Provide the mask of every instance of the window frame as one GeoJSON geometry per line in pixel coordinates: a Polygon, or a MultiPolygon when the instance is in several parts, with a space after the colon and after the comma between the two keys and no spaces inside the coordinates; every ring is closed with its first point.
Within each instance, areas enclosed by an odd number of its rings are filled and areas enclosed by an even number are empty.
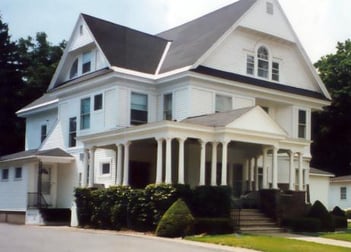
{"type": "Polygon", "coordinates": [[[77,117],[70,117],[69,120],[68,141],[68,146],[69,148],[76,147],[77,145],[76,139],[77,133],[77,117]],[[74,125],[74,129],[72,129],[72,125],[74,125]],[[75,124],[72,124],[73,123],[75,124]]]}
{"type": "Polygon", "coordinates": [[[340,200],[347,200],[347,187],[346,186],[342,186],[341,188],[340,186],[340,200]]]}
{"type": "Polygon", "coordinates": [[[82,98],[80,101],[80,130],[85,130],[90,129],[91,119],[91,97],[85,97],[87,98],[82,98]],[[88,111],[83,111],[83,101],[89,101],[89,106],[88,111]],[[87,125],[85,125],[85,120],[83,119],[87,119],[87,125]]]}
{"type": "Polygon", "coordinates": [[[268,79],[269,79],[270,64],[269,53],[268,49],[264,46],[260,46],[257,50],[256,54],[257,56],[257,76],[261,78],[268,79]]]}
{"type": "Polygon", "coordinates": [[[1,171],[1,181],[8,181],[9,179],[10,174],[8,173],[10,173],[10,169],[8,168],[2,168],[1,171]],[[5,175],[6,173],[6,177],[5,175]]]}
{"type": "Polygon", "coordinates": [[[83,53],[82,54],[81,72],[83,74],[81,75],[89,73],[92,71],[92,61],[93,55],[92,51],[88,51],[83,53]]]}
{"type": "Polygon", "coordinates": [[[21,180],[23,176],[23,168],[21,167],[15,167],[15,177],[14,175],[15,180],[21,180]],[[20,173],[17,172],[20,171],[20,173]],[[18,176],[19,175],[21,176],[18,176]]]}
{"type": "Polygon", "coordinates": [[[102,93],[94,95],[94,111],[98,111],[103,109],[103,94],[102,93]]]}
{"type": "Polygon", "coordinates": [[[279,82],[280,80],[280,66],[279,62],[275,61],[272,61],[272,67],[271,80],[274,81],[279,82]],[[277,65],[277,67],[274,67],[274,65],[277,65]]]}
{"type": "Polygon", "coordinates": [[[217,94],[215,94],[215,113],[227,112],[228,111],[233,110],[233,97],[229,95],[217,94]],[[228,99],[231,101],[227,104],[230,104],[230,107],[229,108],[223,108],[225,107],[224,105],[222,110],[221,108],[220,110],[218,103],[219,105],[219,100],[225,98],[223,99],[228,99]]]}
{"type": "Polygon", "coordinates": [[[77,57],[73,62],[70,69],[69,79],[73,79],[77,77],[78,77],[79,69],[78,70],[79,66],[78,68],[79,64],[79,57],[77,57]]]}
{"type": "Polygon", "coordinates": [[[148,123],[148,94],[136,92],[131,92],[130,105],[130,124],[133,125],[139,125],[148,123]],[[133,97],[137,97],[137,96],[146,98],[145,99],[145,104],[137,104],[134,100],[134,104],[133,101],[133,97]],[[140,119],[135,117],[141,116],[142,118],[140,119]],[[144,109],[141,107],[145,107],[144,109]]]}
{"type": "Polygon", "coordinates": [[[166,120],[173,120],[173,95],[172,93],[168,93],[163,95],[163,119],[166,120]]]}
{"type": "Polygon", "coordinates": [[[255,74],[255,56],[251,55],[252,54],[247,54],[246,61],[246,74],[249,75],[254,76],[255,74]]]}
{"type": "Polygon", "coordinates": [[[42,124],[41,127],[40,138],[40,142],[43,143],[43,142],[47,137],[47,124],[42,124]]]}
{"type": "Polygon", "coordinates": [[[298,119],[297,117],[298,122],[297,137],[301,139],[306,139],[307,137],[307,111],[303,109],[298,109],[298,119]],[[302,113],[304,118],[301,117],[302,113]],[[305,120],[302,120],[303,119],[305,120]]]}

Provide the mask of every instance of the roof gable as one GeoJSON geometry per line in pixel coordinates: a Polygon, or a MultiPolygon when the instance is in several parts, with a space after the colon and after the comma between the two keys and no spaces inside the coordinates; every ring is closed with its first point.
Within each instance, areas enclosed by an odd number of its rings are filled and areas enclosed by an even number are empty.
{"type": "Polygon", "coordinates": [[[161,33],[157,35],[173,42],[168,52],[160,72],[163,73],[195,64],[202,55],[230,28],[257,0],[242,0],[224,7],[220,9],[194,20],[182,25],[161,33]]]}
{"type": "Polygon", "coordinates": [[[287,134],[261,107],[257,106],[255,107],[251,107],[243,108],[226,112],[212,114],[189,118],[182,120],[182,122],[187,123],[194,124],[211,127],[222,127],[239,130],[257,132],[267,134],[286,136],[287,134]]]}

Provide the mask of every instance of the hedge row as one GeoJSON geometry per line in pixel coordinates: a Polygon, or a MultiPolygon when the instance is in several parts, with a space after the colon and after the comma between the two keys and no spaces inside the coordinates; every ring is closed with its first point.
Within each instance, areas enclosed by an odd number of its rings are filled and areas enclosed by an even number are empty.
{"type": "Polygon", "coordinates": [[[95,228],[108,229],[114,229],[118,230],[124,227],[136,230],[154,230],[165,212],[178,198],[182,198],[186,203],[195,217],[218,218],[228,218],[230,214],[231,202],[230,198],[231,192],[229,187],[221,187],[202,186],[191,189],[186,185],[172,185],[162,184],[156,185],[152,184],[143,189],[133,189],[127,186],[118,186],[105,189],[83,188],[76,188],[75,193],[77,208],[78,218],[80,226],[90,226],[95,228]]]}
{"type": "Polygon", "coordinates": [[[320,201],[316,201],[311,208],[306,216],[294,218],[284,219],[282,225],[290,227],[293,231],[300,232],[332,232],[336,229],[342,229],[347,228],[347,218],[345,212],[338,207],[334,207],[333,211],[329,212],[326,208],[320,201]]]}

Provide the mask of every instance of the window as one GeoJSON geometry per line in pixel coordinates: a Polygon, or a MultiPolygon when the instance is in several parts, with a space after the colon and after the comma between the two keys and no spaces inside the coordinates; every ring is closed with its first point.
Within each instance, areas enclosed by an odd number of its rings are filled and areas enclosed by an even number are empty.
{"type": "Polygon", "coordinates": [[[164,105],[163,103],[164,110],[164,114],[163,119],[166,120],[172,120],[173,115],[172,114],[172,94],[168,94],[164,95],[164,105]]]}
{"type": "Polygon", "coordinates": [[[80,129],[89,129],[90,127],[90,98],[85,98],[81,100],[80,117],[80,129]]]}
{"type": "Polygon", "coordinates": [[[136,93],[132,93],[131,96],[131,124],[134,125],[138,125],[142,124],[147,123],[148,113],[148,108],[147,103],[148,105],[148,99],[147,95],[143,94],[136,93]]]}
{"type": "Polygon", "coordinates": [[[94,111],[99,110],[101,110],[103,105],[103,98],[102,94],[97,94],[99,95],[95,95],[94,98],[94,111]]]}
{"type": "Polygon", "coordinates": [[[246,70],[247,74],[252,75],[254,75],[254,56],[250,55],[247,55],[247,59],[246,70]]]}
{"type": "Polygon", "coordinates": [[[110,174],[110,163],[102,163],[101,169],[101,173],[102,175],[106,175],[110,174]]]}
{"type": "Polygon", "coordinates": [[[9,169],[7,168],[3,169],[2,170],[1,179],[4,180],[8,180],[9,178],[9,169]]]}
{"type": "Polygon", "coordinates": [[[216,95],[215,108],[215,112],[223,112],[227,111],[232,110],[232,97],[228,96],[218,95],[216,95]]]}
{"type": "Polygon", "coordinates": [[[347,188],[345,187],[340,187],[340,199],[342,200],[346,200],[347,198],[347,188]]]}
{"type": "Polygon", "coordinates": [[[73,118],[69,118],[69,139],[68,146],[71,147],[75,147],[76,145],[76,136],[77,122],[76,117],[71,117],[73,118]]]}
{"type": "Polygon", "coordinates": [[[277,81],[279,81],[279,63],[277,62],[273,62],[272,65],[272,80],[277,81]]]}
{"type": "Polygon", "coordinates": [[[15,170],[15,179],[17,179],[17,180],[22,178],[22,167],[16,167],[15,170]]]}
{"type": "Polygon", "coordinates": [[[47,125],[45,124],[46,125],[41,125],[41,142],[43,142],[47,136],[47,125]]]}
{"type": "Polygon", "coordinates": [[[268,78],[269,68],[269,64],[268,51],[265,47],[261,46],[257,51],[258,65],[257,73],[259,77],[268,78]]]}
{"type": "Polygon", "coordinates": [[[92,54],[91,52],[87,52],[83,54],[82,59],[82,74],[86,73],[91,71],[91,64],[92,54]]]}
{"type": "Polygon", "coordinates": [[[269,2],[266,2],[266,12],[269,14],[273,15],[274,13],[273,3],[269,2]]]}
{"type": "Polygon", "coordinates": [[[306,111],[304,110],[299,110],[298,113],[298,138],[306,138],[306,111]]]}
{"type": "Polygon", "coordinates": [[[70,79],[71,79],[78,76],[78,57],[73,63],[70,70],[70,79]]]}

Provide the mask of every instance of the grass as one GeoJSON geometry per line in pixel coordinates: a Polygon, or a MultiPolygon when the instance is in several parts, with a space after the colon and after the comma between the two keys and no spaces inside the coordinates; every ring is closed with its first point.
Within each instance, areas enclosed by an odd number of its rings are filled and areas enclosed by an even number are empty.
{"type": "Polygon", "coordinates": [[[333,233],[324,233],[320,235],[320,237],[334,239],[338,240],[351,242],[351,223],[348,223],[348,229],[346,231],[342,231],[333,233]]]}
{"type": "Polygon", "coordinates": [[[241,235],[232,234],[228,235],[200,236],[185,237],[188,240],[203,242],[224,245],[235,247],[239,247],[258,250],[268,252],[282,252],[280,251],[289,252],[303,251],[306,252],[337,252],[350,251],[350,248],[337,247],[337,246],[324,245],[315,243],[296,240],[280,237],[267,236],[259,235],[241,235]]]}

